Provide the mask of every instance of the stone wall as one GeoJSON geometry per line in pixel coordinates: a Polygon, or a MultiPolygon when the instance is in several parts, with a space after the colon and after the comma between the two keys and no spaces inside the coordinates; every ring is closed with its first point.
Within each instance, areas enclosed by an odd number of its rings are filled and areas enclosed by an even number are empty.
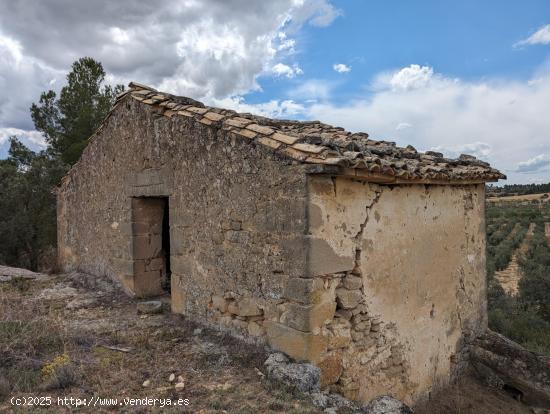
{"type": "Polygon", "coordinates": [[[129,293],[143,296],[158,291],[158,285],[138,286],[136,275],[158,271],[162,263],[152,256],[142,257],[142,248],[158,254],[158,228],[135,213],[140,207],[139,197],[168,197],[169,209],[172,310],[260,340],[298,360],[311,361],[322,370],[322,385],[353,399],[369,400],[381,394],[390,394],[411,404],[439,385],[447,383],[466,361],[467,343],[486,328],[485,290],[484,185],[436,186],[413,185],[385,186],[324,174],[310,174],[314,170],[249,141],[252,131],[239,132],[181,116],[176,117],[131,99],[121,101],[63,183],[58,193],[58,236],[60,265],[66,270],[74,269],[119,279],[129,293]],[[147,244],[136,243],[147,233],[147,244]]]}
{"type": "Polygon", "coordinates": [[[306,278],[292,280],[286,298],[292,301],[285,318],[268,329],[272,346],[295,357],[314,361],[321,368],[323,384],[350,398],[367,401],[379,395],[389,394],[410,404],[424,397],[435,387],[446,384],[464,365],[468,348],[466,344],[486,329],[484,186],[429,186],[417,185],[389,187],[341,178],[310,176],[308,213],[309,229],[309,246],[306,278]]]}
{"type": "Polygon", "coordinates": [[[137,293],[133,278],[142,257],[135,257],[136,247],[134,241],[140,224],[132,220],[132,201],[137,197],[169,196],[172,282],[172,305],[175,312],[190,314],[197,318],[224,322],[240,332],[262,333],[264,328],[259,320],[278,312],[285,284],[291,278],[303,275],[305,271],[306,177],[303,166],[287,159],[279,159],[266,147],[248,142],[249,138],[182,117],[160,116],[153,108],[128,99],[119,103],[103,128],[89,144],[80,160],[67,177],[58,192],[59,260],[65,270],[77,268],[88,273],[120,279],[129,293],[137,293]]]}

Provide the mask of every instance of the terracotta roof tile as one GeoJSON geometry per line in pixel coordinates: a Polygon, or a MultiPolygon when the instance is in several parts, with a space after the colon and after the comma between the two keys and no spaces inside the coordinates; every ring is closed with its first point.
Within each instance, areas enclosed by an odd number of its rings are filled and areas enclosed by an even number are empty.
{"type": "Polygon", "coordinates": [[[424,153],[418,152],[413,146],[399,147],[393,142],[372,140],[366,133],[350,133],[339,127],[334,127],[318,121],[310,121],[278,120],[205,106],[201,103],[190,98],[176,96],[157,91],[147,86],[131,82],[128,90],[117,97],[117,102],[129,96],[143,104],[159,107],[166,117],[182,116],[192,119],[214,128],[221,128],[236,136],[255,141],[288,157],[303,163],[339,166],[342,170],[355,175],[388,182],[419,182],[431,180],[435,182],[474,182],[495,181],[506,177],[488,164],[470,155],[462,155],[457,159],[447,159],[441,153],[430,151],[424,153]]]}

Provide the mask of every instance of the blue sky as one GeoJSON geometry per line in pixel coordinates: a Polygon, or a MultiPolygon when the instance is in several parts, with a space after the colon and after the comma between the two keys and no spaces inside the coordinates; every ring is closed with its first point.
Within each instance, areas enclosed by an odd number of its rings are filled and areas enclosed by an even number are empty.
{"type": "Polygon", "coordinates": [[[320,120],[350,129],[367,131],[373,138],[394,140],[403,145],[411,144],[422,150],[437,149],[453,157],[465,151],[487,160],[508,174],[510,183],[550,182],[550,71],[550,2],[545,0],[511,1],[363,1],[285,0],[270,2],[177,0],[169,7],[124,0],[91,6],[82,1],[54,0],[27,5],[0,0],[0,85],[10,97],[0,104],[0,157],[5,154],[7,136],[16,133],[37,149],[41,138],[34,132],[27,109],[43,89],[60,89],[70,63],[80,56],[92,56],[103,62],[112,83],[138,81],[169,92],[190,96],[210,104],[277,117],[320,120]]]}

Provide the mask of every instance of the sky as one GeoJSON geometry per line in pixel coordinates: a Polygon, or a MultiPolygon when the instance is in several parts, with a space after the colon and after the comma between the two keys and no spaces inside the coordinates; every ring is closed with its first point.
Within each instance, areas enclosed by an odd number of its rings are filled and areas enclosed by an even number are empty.
{"type": "Polygon", "coordinates": [[[254,1],[250,0],[173,0],[169,2],[148,2],[141,0],[0,0],[0,158],[6,157],[9,137],[15,135],[36,151],[44,147],[43,137],[34,129],[28,108],[46,90],[60,91],[72,62],[86,55],[103,62],[109,84],[137,81],[170,93],[189,96],[211,105],[278,118],[308,120],[315,119],[351,130],[367,132],[374,139],[391,140],[402,146],[410,144],[421,150],[437,150],[452,158],[466,152],[487,161],[508,175],[507,184],[550,182],[550,0],[458,0],[387,0],[383,1],[305,0],[254,1]]]}

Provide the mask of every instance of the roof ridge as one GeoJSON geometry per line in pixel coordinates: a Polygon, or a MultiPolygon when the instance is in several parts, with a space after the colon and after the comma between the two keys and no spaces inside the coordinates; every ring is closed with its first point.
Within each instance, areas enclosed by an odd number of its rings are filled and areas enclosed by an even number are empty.
{"type": "Polygon", "coordinates": [[[367,133],[354,133],[317,121],[305,121],[273,119],[248,113],[239,113],[233,110],[206,106],[202,103],[191,98],[178,96],[158,91],[151,87],[130,81],[129,90],[117,97],[117,102],[128,96],[144,104],[160,108],[165,117],[180,116],[192,119],[205,125],[220,128],[235,136],[256,142],[280,154],[302,163],[332,165],[343,167],[353,175],[360,176],[373,175],[386,177],[387,180],[397,182],[416,182],[428,180],[446,182],[478,182],[495,181],[506,177],[487,163],[469,155],[463,154],[457,159],[445,158],[442,153],[433,151],[419,152],[412,146],[398,147],[395,142],[372,140],[367,133]]]}

